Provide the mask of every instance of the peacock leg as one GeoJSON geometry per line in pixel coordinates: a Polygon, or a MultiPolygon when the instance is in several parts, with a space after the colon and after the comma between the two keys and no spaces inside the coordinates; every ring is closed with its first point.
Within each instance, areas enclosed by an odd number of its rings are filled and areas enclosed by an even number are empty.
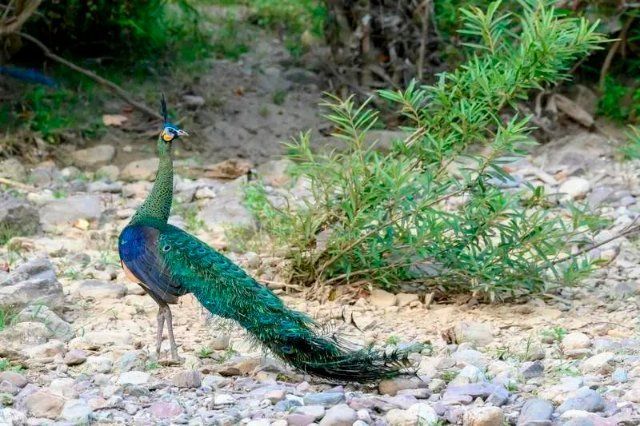
{"type": "Polygon", "coordinates": [[[165,306],[159,304],[159,310],[157,316],[157,335],[156,350],[156,354],[158,359],[160,358],[162,339],[163,341],[163,334],[165,319],[165,306]]]}
{"type": "Polygon", "coordinates": [[[164,314],[167,322],[167,326],[170,343],[171,355],[173,361],[180,362],[181,360],[179,356],[178,357],[177,347],[174,336],[172,322],[172,314],[170,309],[168,305],[165,305],[164,308],[165,309],[164,314]]]}

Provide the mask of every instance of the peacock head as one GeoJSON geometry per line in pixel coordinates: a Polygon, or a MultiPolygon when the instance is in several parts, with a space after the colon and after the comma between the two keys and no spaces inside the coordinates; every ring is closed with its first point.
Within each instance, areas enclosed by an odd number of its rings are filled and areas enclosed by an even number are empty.
{"type": "Polygon", "coordinates": [[[168,121],[168,116],[165,98],[163,93],[161,103],[161,109],[164,122],[162,131],[160,137],[161,140],[167,144],[170,144],[177,139],[182,136],[188,136],[188,133],[177,126],[173,124],[168,121]]]}

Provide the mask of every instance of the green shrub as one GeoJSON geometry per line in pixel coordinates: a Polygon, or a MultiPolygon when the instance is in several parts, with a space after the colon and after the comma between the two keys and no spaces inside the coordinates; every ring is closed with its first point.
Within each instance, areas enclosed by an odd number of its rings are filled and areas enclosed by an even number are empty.
{"type": "Polygon", "coordinates": [[[620,146],[619,151],[623,158],[627,160],[635,160],[640,159],[640,128],[635,126],[629,126],[629,130],[626,134],[626,140],[622,146],[620,146]]]}
{"type": "Polygon", "coordinates": [[[103,57],[108,54],[110,59],[123,62],[144,58],[151,59],[164,57],[169,53],[174,60],[176,55],[183,55],[185,46],[182,42],[187,39],[191,42],[189,46],[191,50],[197,45],[196,40],[202,40],[202,35],[198,26],[199,14],[189,0],[70,0],[43,2],[34,18],[27,23],[25,31],[41,38],[52,49],[75,56],[87,58],[103,57]]]}
{"type": "Polygon", "coordinates": [[[456,71],[442,74],[435,85],[420,87],[414,83],[402,91],[383,91],[378,94],[404,115],[404,136],[386,155],[372,149],[367,133],[379,125],[378,113],[366,103],[357,106],[353,99],[328,98],[326,116],[334,127],[334,136],[344,142],[344,150],[321,155],[311,151],[309,133],[288,145],[290,156],[296,163],[293,174],[309,181],[313,197],[302,206],[291,203],[281,207],[271,203],[264,188],[256,184],[247,189],[247,203],[278,247],[288,246],[295,277],[304,284],[365,280],[391,289],[401,282],[419,282],[443,292],[469,291],[492,299],[543,291],[548,284],[576,280],[592,267],[586,259],[575,259],[562,265],[554,264],[572,244],[582,242],[587,217],[577,208],[571,222],[551,208],[541,189],[503,190],[501,186],[513,180],[505,167],[528,146],[529,120],[525,117],[502,118],[502,110],[527,97],[529,90],[562,81],[573,62],[597,48],[603,40],[586,20],[558,16],[553,9],[540,2],[525,7],[522,16],[496,14],[499,3],[490,4],[486,13],[478,9],[464,10],[464,34],[475,38],[476,54],[456,71]]]}

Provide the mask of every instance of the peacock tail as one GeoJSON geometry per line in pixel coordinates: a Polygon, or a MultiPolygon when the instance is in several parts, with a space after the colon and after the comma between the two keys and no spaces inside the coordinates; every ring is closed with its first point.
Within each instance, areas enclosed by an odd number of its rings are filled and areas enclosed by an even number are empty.
{"type": "Polygon", "coordinates": [[[256,340],[285,362],[306,373],[323,378],[344,381],[368,382],[397,376],[409,365],[408,354],[419,349],[414,347],[389,353],[369,347],[354,351],[347,350],[336,338],[320,334],[318,325],[305,314],[287,308],[281,299],[264,286],[258,283],[230,260],[195,237],[175,227],[159,221],[141,220],[123,235],[156,235],[157,240],[154,244],[141,240],[137,246],[144,250],[156,250],[151,255],[138,257],[151,259],[154,269],[142,264],[141,269],[153,271],[161,276],[151,277],[155,282],[164,281],[166,285],[159,296],[170,296],[175,289],[183,293],[192,293],[207,310],[216,315],[236,321],[256,340]]]}

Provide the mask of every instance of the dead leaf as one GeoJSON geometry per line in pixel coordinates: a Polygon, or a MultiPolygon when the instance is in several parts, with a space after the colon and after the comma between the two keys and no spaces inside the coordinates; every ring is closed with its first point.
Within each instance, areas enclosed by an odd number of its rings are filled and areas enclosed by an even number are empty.
{"type": "Polygon", "coordinates": [[[127,116],[116,114],[103,114],[102,119],[104,125],[107,126],[111,126],[118,127],[128,120],[127,116]]]}
{"type": "Polygon", "coordinates": [[[73,228],[74,227],[81,230],[88,230],[90,226],[90,222],[88,220],[81,218],[80,218],[73,224],[73,228]]]}

